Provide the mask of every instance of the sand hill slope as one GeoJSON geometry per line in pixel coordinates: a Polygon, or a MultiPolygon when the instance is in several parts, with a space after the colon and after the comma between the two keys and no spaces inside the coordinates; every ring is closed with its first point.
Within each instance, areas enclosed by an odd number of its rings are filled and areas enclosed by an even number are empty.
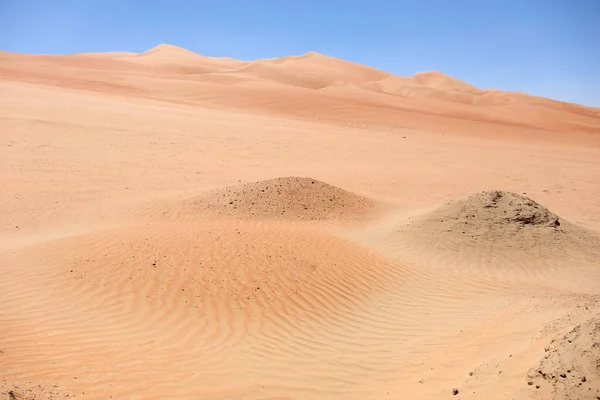
{"type": "Polygon", "coordinates": [[[201,74],[225,71],[242,66],[245,62],[231,59],[222,59],[203,56],[188,50],[176,46],[165,44],[161,44],[141,54],[132,56],[126,58],[127,61],[152,66],[158,66],[166,69],[170,72],[185,74],[201,74]]]}
{"type": "Polygon", "coordinates": [[[477,88],[467,83],[436,71],[431,71],[429,72],[423,72],[417,73],[409,78],[412,81],[418,84],[429,87],[445,90],[470,91],[477,91],[477,88]]]}
{"type": "Polygon", "coordinates": [[[327,220],[350,221],[356,221],[371,217],[384,207],[374,201],[345,190],[314,179],[303,177],[284,177],[219,189],[193,201],[193,208],[199,212],[221,217],[244,219],[277,219],[303,221],[327,220]]]}
{"type": "Polygon", "coordinates": [[[229,72],[233,74],[241,74],[247,76],[253,76],[262,80],[273,81],[286,85],[311,89],[321,89],[329,86],[352,83],[356,84],[381,80],[387,78],[390,74],[382,71],[351,62],[330,57],[314,52],[310,52],[302,55],[255,61],[239,69],[229,72]]]}
{"type": "Polygon", "coordinates": [[[564,400],[595,399],[600,398],[600,316],[597,315],[578,325],[569,332],[553,340],[545,349],[545,355],[537,367],[530,370],[527,377],[528,386],[535,387],[534,398],[564,400]]]}
{"type": "Polygon", "coordinates": [[[270,82],[275,82],[283,85],[311,89],[318,89],[326,86],[332,84],[332,77],[324,74],[318,74],[306,72],[300,72],[296,70],[284,67],[276,63],[261,61],[257,61],[250,64],[229,72],[228,75],[251,77],[270,82]]]}
{"type": "Polygon", "coordinates": [[[298,72],[323,76],[327,76],[333,82],[350,82],[354,83],[378,81],[391,75],[383,71],[348,61],[339,59],[314,52],[309,52],[299,56],[290,56],[279,59],[271,60],[270,62],[298,72]]]}

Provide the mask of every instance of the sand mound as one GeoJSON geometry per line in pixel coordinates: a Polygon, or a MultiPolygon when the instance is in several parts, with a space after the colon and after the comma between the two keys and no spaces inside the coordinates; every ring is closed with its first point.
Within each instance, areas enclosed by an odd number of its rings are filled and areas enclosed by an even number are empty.
{"type": "Polygon", "coordinates": [[[535,397],[559,399],[600,399],[600,316],[597,316],[582,324],[578,325],[566,335],[552,341],[550,345],[545,348],[546,353],[538,367],[530,370],[527,376],[527,383],[536,390],[535,397]]]}
{"type": "Polygon", "coordinates": [[[426,242],[435,249],[452,249],[470,247],[477,247],[484,250],[528,250],[535,249],[548,254],[567,249],[584,251],[589,254],[600,254],[600,241],[596,235],[559,217],[546,208],[529,198],[518,194],[502,191],[495,190],[483,192],[449,202],[433,211],[418,217],[399,230],[410,237],[426,242]]]}
{"type": "Polygon", "coordinates": [[[345,190],[314,179],[302,177],[284,177],[218,189],[193,202],[194,207],[199,210],[220,216],[245,219],[258,219],[315,220],[359,220],[373,214],[378,209],[376,202],[345,190]]]}
{"type": "Polygon", "coordinates": [[[547,209],[529,198],[514,193],[495,190],[493,191],[486,191],[455,202],[451,202],[446,209],[447,217],[454,218],[459,220],[475,230],[482,225],[487,225],[491,228],[503,229],[509,225],[517,229],[525,226],[538,227],[550,227],[555,228],[560,226],[559,218],[547,209]]]}
{"type": "Polygon", "coordinates": [[[10,383],[5,380],[0,380],[0,400],[54,400],[69,399],[75,397],[70,393],[63,390],[55,385],[24,383],[10,383]]]}

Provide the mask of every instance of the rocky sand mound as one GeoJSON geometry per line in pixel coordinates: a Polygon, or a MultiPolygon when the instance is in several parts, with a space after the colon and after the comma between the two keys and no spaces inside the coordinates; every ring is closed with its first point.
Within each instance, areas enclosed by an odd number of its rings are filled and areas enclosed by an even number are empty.
{"type": "Polygon", "coordinates": [[[577,326],[565,335],[554,340],[545,349],[545,355],[537,367],[530,370],[527,376],[527,384],[536,389],[536,398],[571,399],[600,399],[600,316],[597,316],[577,326]]]}
{"type": "Polygon", "coordinates": [[[598,236],[561,218],[543,206],[528,197],[514,193],[496,190],[480,192],[465,198],[453,200],[424,215],[415,218],[398,230],[410,238],[417,239],[436,249],[475,247],[483,249],[548,250],[566,248],[600,254],[600,241],[598,236]]]}
{"type": "Polygon", "coordinates": [[[371,215],[379,208],[377,202],[345,190],[311,178],[299,177],[283,177],[214,190],[193,202],[194,207],[198,210],[222,217],[245,219],[280,219],[309,221],[322,220],[361,220],[371,215]]]}
{"type": "Polygon", "coordinates": [[[62,400],[76,398],[73,394],[63,390],[56,385],[38,384],[34,384],[30,382],[14,383],[10,383],[4,379],[0,381],[0,400],[62,400]]]}
{"type": "Polygon", "coordinates": [[[527,227],[536,228],[558,228],[561,224],[559,217],[546,208],[527,197],[514,193],[495,190],[486,191],[472,195],[466,198],[450,201],[429,216],[433,219],[438,219],[449,228],[456,228],[461,227],[470,234],[480,236],[486,234],[490,231],[519,230],[527,227]]]}

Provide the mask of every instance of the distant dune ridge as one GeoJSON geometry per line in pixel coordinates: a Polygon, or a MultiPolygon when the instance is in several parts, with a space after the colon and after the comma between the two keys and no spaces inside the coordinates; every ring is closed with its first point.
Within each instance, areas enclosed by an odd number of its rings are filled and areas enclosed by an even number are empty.
{"type": "Polygon", "coordinates": [[[142,53],[115,52],[79,54],[60,56],[0,53],[0,73],[13,79],[49,85],[168,100],[179,103],[298,116],[338,124],[360,124],[397,125],[399,120],[404,127],[432,130],[436,125],[423,119],[435,116],[450,131],[465,132],[472,123],[493,122],[504,125],[563,132],[600,133],[600,109],[493,89],[483,90],[437,71],[420,72],[408,77],[401,77],[373,68],[310,51],[302,55],[249,61],[204,56],[173,45],[162,44],[142,53]]]}

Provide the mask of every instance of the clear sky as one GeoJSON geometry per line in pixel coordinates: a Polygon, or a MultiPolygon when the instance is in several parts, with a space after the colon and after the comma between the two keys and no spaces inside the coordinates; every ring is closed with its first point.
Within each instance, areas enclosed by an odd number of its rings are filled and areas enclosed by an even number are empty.
{"type": "Polygon", "coordinates": [[[411,1],[307,0],[170,0],[0,0],[0,50],[17,52],[62,54],[104,51],[143,51],[161,43],[173,44],[209,56],[227,56],[242,59],[268,58],[303,53],[310,50],[371,66],[403,76],[420,71],[437,70],[479,87],[512,90],[600,107],[600,0],[415,0],[411,1]]]}

